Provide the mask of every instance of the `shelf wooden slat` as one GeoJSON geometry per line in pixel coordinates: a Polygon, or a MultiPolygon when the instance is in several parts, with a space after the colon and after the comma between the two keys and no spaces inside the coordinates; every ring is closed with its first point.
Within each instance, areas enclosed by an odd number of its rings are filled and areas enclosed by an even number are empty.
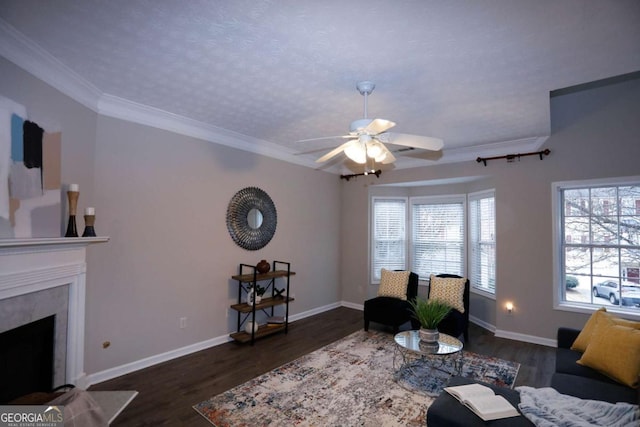
{"type": "MultiPolygon", "coordinates": [[[[285,325],[275,324],[270,324],[266,325],[261,325],[255,333],[254,335],[255,339],[256,339],[271,335],[285,330],[285,325]]],[[[244,331],[233,333],[229,336],[238,342],[243,343],[251,342],[251,334],[244,331]]]]}
{"type": "MultiPolygon", "coordinates": [[[[295,275],[295,272],[289,272],[285,270],[276,270],[265,273],[260,274],[256,274],[256,280],[258,281],[269,280],[275,278],[285,277],[288,275],[295,275]]],[[[235,280],[243,282],[253,282],[254,278],[253,272],[249,274],[236,275],[230,276],[235,280]]]]}
{"type": "MultiPolygon", "coordinates": [[[[256,310],[258,310],[272,307],[285,304],[288,302],[294,301],[294,298],[290,297],[286,298],[285,297],[279,298],[275,298],[270,297],[266,298],[263,298],[259,304],[256,304],[256,310]]],[[[230,307],[235,310],[242,313],[248,313],[252,311],[253,306],[246,303],[232,304],[230,307]]]]}

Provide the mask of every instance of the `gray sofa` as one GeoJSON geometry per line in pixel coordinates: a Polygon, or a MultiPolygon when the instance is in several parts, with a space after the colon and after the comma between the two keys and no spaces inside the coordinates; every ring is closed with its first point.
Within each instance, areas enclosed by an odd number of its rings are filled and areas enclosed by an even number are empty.
{"type": "MultiPolygon", "coordinates": [[[[550,385],[560,393],[574,396],[579,398],[604,401],[612,403],[621,402],[640,404],[640,389],[634,389],[617,382],[591,368],[580,365],[576,363],[583,353],[569,349],[579,334],[581,330],[561,327],[557,332],[556,367],[550,385]]],[[[428,409],[426,420],[429,427],[514,426],[530,426],[534,425],[523,416],[485,422],[447,393],[443,392],[436,399],[428,409]]],[[[484,384],[490,387],[498,394],[502,395],[516,407],[520,402],[519,393],[511,389],[484,384]]],[[[472,383],[475,381],[461,377],[454,377],[448,384],[452,386],[472,383]]]]}
{"type": "Polygon", "coordinates": [[[551,381],[551,386],[559,392],[584,399],[600,400],[613,403],[620,402],[636,403],[640,402],[638,389],[634,389],[617,382],[591,368],[577,364],[577,362],[583,353],[569,349],[579,334],[581,330],[561,327],[557,333],[556,368],[551,381]]]}

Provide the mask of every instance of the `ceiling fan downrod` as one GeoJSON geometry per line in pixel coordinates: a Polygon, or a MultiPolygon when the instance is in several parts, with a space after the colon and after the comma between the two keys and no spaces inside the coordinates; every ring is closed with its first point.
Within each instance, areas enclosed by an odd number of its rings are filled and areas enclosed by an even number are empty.
{"type": "Polygon", "coordinates": [[[375,85],[372,81],[361,81],[356,84],[357,89],[364,98],[364,119],[368,118],[367,100],[369,95],[374,91],[375,85]]]}

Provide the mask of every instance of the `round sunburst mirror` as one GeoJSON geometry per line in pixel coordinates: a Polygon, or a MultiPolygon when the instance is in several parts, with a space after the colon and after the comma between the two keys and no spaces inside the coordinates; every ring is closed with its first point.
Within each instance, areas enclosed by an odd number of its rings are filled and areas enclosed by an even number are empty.
{"type": "Polygon", "coordinates": [[[232,198],[228,206],[226,220],[228,230],[234,242],[244,249],[251,250],[257,250],[262,248],[267,245],[274,235],[277,224],[277,214],[275,206],[268,194],[259,188],[255,187],[247,187],[237,192],[232,198]]]}

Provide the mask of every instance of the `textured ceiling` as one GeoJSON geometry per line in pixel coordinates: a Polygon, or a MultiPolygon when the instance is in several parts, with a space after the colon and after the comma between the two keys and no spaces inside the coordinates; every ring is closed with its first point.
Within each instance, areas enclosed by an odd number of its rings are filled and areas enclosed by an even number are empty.
{"type": "MultiPolygon", "coordinates": [[[[500,155],[537,149],[550,133],[549,93],[553,90],[640,70],[640,2],[636,0],[584,0],[400,1],[236,0],[232,1],[178,0],[4,0],[0,1],[1,35],[0,54],[30,70],[34,69],[56,86],[55,68],[68,71],[78,85],[89,87],[96,96],[96,110],[103,108],[111,114],[137,118],[137,114],[115,113],[116,107],[183,120],[183,126],[206,127],[205,138],[299,163],[315,167],[313,160],[323,154],[323,150],[300,156],[295,153],[334,148],[342,140],[325,140],[297,143],[301,139],[346,134],[350,122],[363,116],[363,98],[354,87],[358,80],[373,80],[377,87],[369,99],[369,116],[395,120],[397,132],[438,137],[444,140],[443,156],[437,162],[468,160],[480,155],[500,155]],[[50,64],[44,72],[38,61],[50,64]]],[[[397,168],[434,164],[434,161],[398,155],[397,168]]],[[[334,172],[341,170],[339,162],[332,163],[334,172]]]]}

